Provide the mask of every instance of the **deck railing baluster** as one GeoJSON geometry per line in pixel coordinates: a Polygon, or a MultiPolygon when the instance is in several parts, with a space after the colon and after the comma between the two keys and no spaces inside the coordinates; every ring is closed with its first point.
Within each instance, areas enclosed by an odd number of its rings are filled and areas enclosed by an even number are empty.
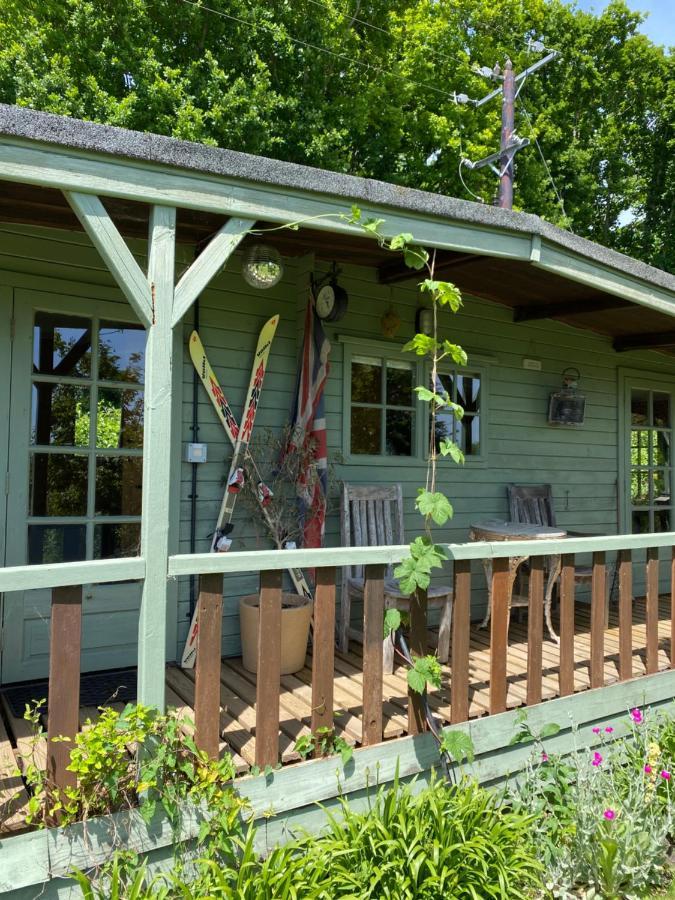
{"type": "Polygon", "coordinates": [[[512,580],[510,562],[509,558],[498,558],[493,560],[491,585],[492,603],[490,647],[490,674],[489,705],[490,713],[505,712],[507,701],[507,657],[509,618],[509,595],[512,585],[512,580]]]}
{"type": "Polygon", "coordinates": [[[333,728],[334,696],[335,603],[336,585],[336,567],[324,567],[316,569],[316,587],[313,611],[312,694],[312,709],[311,728],[314,733],[320,728],[333,728]]]}
{"type": "Polygon", "coordinates": [[[563,554],[561,560],[560,599],[560,634],[559,691],[561,696],[566,696],[574,693],[574,669],[575,665],[574,652],[575,622],[575,599],[574,554],[563,554]]]}
{"type": "Polygon", "coordinates": [[[256,717],[255,758],[257,766],[277,765],[279,754],[280,694],[281,662],[281,629],[282,571],[277,570],[260,572],[260,590],[258,636],[258,651],[256,693],[256,717]]]}
{"type": "Polygon", "coordinates": [[[632,558],[630,550],[622,550],[619,552],[618,565],[619,597],[619,680],[627,680],[632,678],[632,651],[633,604],[632,569],[632,558]]]}
{"type": "Polygon", "coordinates": [[[646,674],[652,674],[658,672],[658,630],[659,608],[659,557],[658,548],[651,548],[647,550],[646,571],[646,582],[647,586],[646,603],[646,674]]]}
{"type": "Polygon", "coordinates": [[[529,594],[528,603],[528,642],[527,665],[527,689],[526,702],[528,706],[541,702],[542,696],[542,661],[543,639],[544,589],[544,557],[533,557],[530,562],[529,594]]]}
{"type": "Polygon", "coordinates": [[[70,762],[70,752],[79,729],[79,711],[82,602],[82,586],[55,587],[52,591],[51,607],[48,715],[47,756],[47,771],[49,780],[57,789],[74,788],[77,784],[76,775],[66,768],[70,762]],[[69,738],[66,742],[54,741],[59,737],[69,738]]]}
{"type": "MultiPolygon", "coordinates": [[[[424,657],[427,652],[427,591],[419,589],[410,599],[410,638],[409,647],[412,657],[424,657]]],[[[423,732],[427,728],[421,694],[408,687],[408,733],[414,735],[423,732]]]]}
{"type": "Polygon", "coordinates": [[[592,562],[591,621],[590,676],[590,684],[592,688],[602,687],[604,683],[604,635],[606,624],[607,596],[606,591],[606,572],[605,553],[601,551],[593,552],[592,562]]]}
{"type": "Polygon", "coordinates": [[[219,754],[220,736],[220,684],[222,615],[223,599],[223,576],[219,574],[200,575],[198,602],[198,641],[195,668],[195,741],[197,747],[205,752],[212,758],[217,759],[219,754]]]}
{"type": "Polygon", "coordinates": [[[382,707],[383,659],[384,586],[384,565],[376,564],[365,566],[364,603],[363,657],[363,738],[362,742],[364,746],[375,744],[383,740],[383,711],[382,707]]]}
{"type": "Polygon", "coordinates": [[[465,721],[469,718],[469,664],[470,642],[471,592],[471,563],[468,559],[454,563],[451,657],[451,722],[454,724],[465,721]]]}

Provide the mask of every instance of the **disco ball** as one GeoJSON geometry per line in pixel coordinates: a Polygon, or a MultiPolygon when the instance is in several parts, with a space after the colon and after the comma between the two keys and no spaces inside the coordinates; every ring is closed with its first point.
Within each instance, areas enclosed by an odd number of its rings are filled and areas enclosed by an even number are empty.
{"type": "Polygon", "coordinates": [[[275,248],[265,244],[257,243],[252,245],[245,251],[242,266],[242,273],[245,280],[249,285],[257,289],[268,289],[273,287],[281,280],[283,273],[283,267],[280,253],[275,248]]]}

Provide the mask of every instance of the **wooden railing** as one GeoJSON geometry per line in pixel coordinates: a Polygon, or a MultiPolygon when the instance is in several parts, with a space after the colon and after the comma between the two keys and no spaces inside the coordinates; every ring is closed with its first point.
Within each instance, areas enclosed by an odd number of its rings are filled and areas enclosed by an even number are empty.
{"type": "MultiPolygon", "coordinates": [[[[608,586],[607,553],[617,560],[619,650],[618,678],[632,678],[633,577],[636,553],[645,551],[645,675],[658,671],[660,549],[669,548],[668,575],[671,609],[671,649],[675,646],[675,533],[492,543],[443,544],[453,575],[454,595],[452,625],[450,718],[453,724],[470,718],[470,639],[472,592],[484,588],[484,574],[471,561],[491,560],[492,613],[489,646],[489,713],[502,712],[507,704],[509,557],[530,557],[527,639],[526,704],[542,701],[545,558],[561,556],[558,691],[562,697],[574,692],[575,598],[574,566],[577,555],[591,554],[593,574],[590,593],[590,687],[604,686],[605,598],[608,586]]],[[[200,577],[199,603],[200,635],[195,674],[195,734],[198,745],[215,757],[220,745],[220,641],[224,574],[260,572],[259,656],[256,695],[256,764],[276,764],[279,754],[280,688],[280,624],[283,570],[296,566],[316,569],[311,690],[311,729],[333,726],[334,651],[336,580],[340,566],[365,565],[362,740],[365,746],[383,740],[383,634],[385,566],[408,557],[408,546],[369,548],[345,548],[182,555],[170,557],[167,579],[194,574],[200,577]]],[[[49,735],[75,736],[78,726],[82,584],[144,579],[144,559],[129,559],[0,569],[0,592],[52,588],[49,735]]],[[[411,606],[410,645],[415,654],[426,652],[426,597],[422,596],[411,606]]],[[[49,742],[49,775],[56,784],[68,784],[68,743],[49,742]]],[[[426,728],[418,696],[410,694],[408,729],[412,735],[426,728]]]]}

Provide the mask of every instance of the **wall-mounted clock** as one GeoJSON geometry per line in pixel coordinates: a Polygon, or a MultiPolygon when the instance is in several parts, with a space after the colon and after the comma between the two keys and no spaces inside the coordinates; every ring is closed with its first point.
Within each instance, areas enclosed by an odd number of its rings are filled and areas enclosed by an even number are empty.
{"type": "Polygon", "coordinates": [[[334,278],[328,283],[323,285],[318,291],[316,295],[315,306],[317,314],[323,321],[332,322],[336,322],[341,320],[347,312],[348,300],[348,296],[345,290],[338,285],[334,278]]]}

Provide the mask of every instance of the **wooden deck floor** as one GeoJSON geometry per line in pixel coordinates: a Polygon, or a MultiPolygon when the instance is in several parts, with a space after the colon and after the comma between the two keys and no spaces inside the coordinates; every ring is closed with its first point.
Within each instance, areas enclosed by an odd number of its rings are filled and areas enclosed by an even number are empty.
{"type": "MultiPolygon", "coordinates": [[[[14,715],[4,696],[0,695],[0,832],[22,827],[28,796],[21,774],[31,756],[37,765],[45,765],[46,747],[44,740],[34,748],[28,723],[14,715]]],[[[220,686],[222,750],[232,753],[238,773],[245,772],[255,761],[255,676],[244,669],[240,658],[222,660],[220,686]]],[[[337,730],[350,744],[359,745],[362,735],[362,662],[358,645],[353,645],[352,653],[335,655],[335,721],[337,730]]],[[[305,669],[295,675],[281,676],[280,750],[283,763],[291,763],[300,759],[293,747],[299,736],[308,732],[311,715],[311,656],[307,657],[305,669]]],[[[488,711],[489,672],[489,631],[471,627],[470,671],[470,718],[486,715],[488,711]]],[[[507,706],[514,709],[526,702],[527,624],[513,621],[510,628],[507,664],[508,693],[507,706]]],[[[383,681],[384,737],[390,739],[405,735],[407,722],[407,686],[405,669],[400,667],[391,675],[385,675],[383,681]]],[[[575,664],[575,692],[589,688],[590,635],[588,607],[579,606],[576,611],[575,664]]],[[[194,695],[194,673],[169,665],[166,676],[167,703],[193,717],[194,695]]],[[[633,648],[633,677],[645,674],[646,633],[644,619],[645,603],[639,599],[634,603],[633,648]]],[[[559,648],[552,640],[545,640],[543,646],[543,673],[542,696],[544,700],[558,696],[559,648]]],[[[619,640],[617,612],[612,608],[605,638],[605,685],[618,681],[619,640]]],[[[659,669],[666,670],[670,664],[670,602],[663,597],[660,601],[659,641],[659,669]]],[[[450,723],[450,667],[444,664],[442,689],[430,695],[431,708],[443,722],[450,723]]],[[[97,716],[97,709],[82,707],[80,723],[97,716]]]]}

